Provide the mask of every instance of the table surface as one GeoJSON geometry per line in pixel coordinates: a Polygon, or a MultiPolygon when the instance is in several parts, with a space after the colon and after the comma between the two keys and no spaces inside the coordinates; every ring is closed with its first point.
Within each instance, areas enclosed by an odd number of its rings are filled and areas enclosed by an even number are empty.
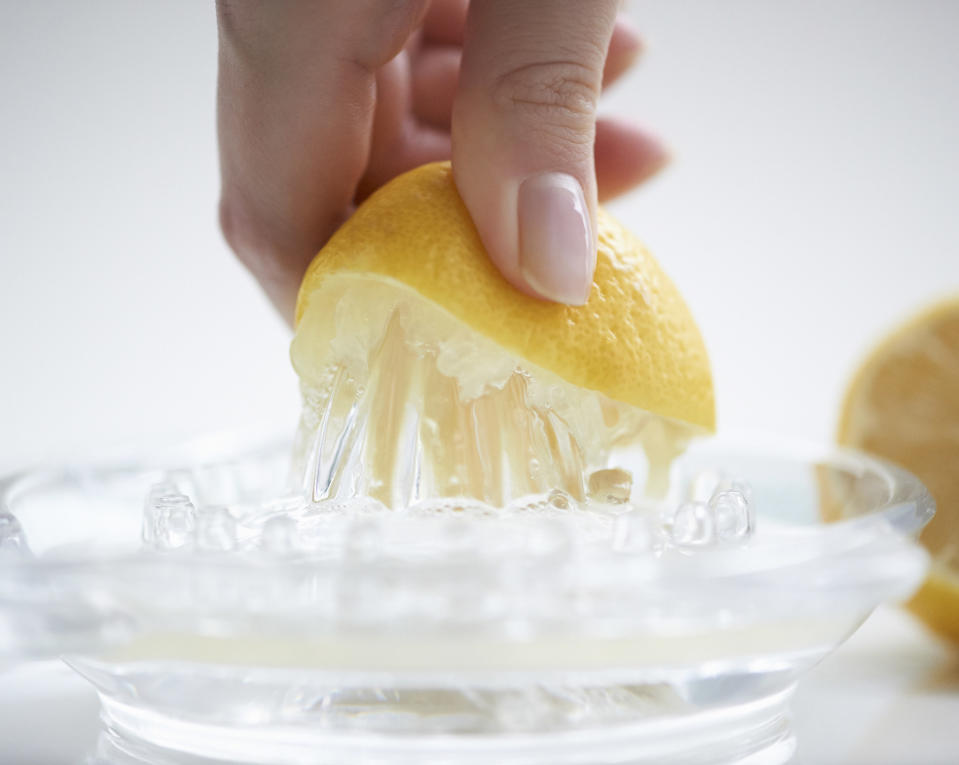
{"type": "MultiPolygon", "coordinates": [[[[800,685],[793,703],[794,723],[799,739],[799,761],[808,765],[955,765],[959,760],[959,653],[930,635],[906,613],[892,607],[878,610],[844,646],[813,670],[800,685]]],[[[5,765],[77,765],[94,747],[98,731],[97,699],[86,683],[59,664],[23,666],[0,675],[0,761],[5,765]]]]}

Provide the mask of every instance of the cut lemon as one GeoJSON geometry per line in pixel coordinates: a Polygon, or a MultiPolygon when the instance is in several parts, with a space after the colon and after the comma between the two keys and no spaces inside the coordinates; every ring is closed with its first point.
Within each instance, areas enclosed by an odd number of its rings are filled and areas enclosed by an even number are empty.
{"type": "Polygon", "coordinates": [[[661,466],[693,435],[714,428],[713,388],[708,359],[700,333],[676,288],[634,236],[600,210],[597,265],[592,291],[585,306],[573,307],[533,299],[512,288],[492,265],[454,185],[449,164],[437,162],[403,174],[372,195],[338,231],[309,266],[299,293],[291,355],[305,395],[297,462],[316,499],[366,494],[394,507],[432,496],[460,496],[498,505],[525,495],[559,489],[578,499],[587,491],[589,470],[608,467],[616,453],[638,443],[649,456],[649,482],[662,484],[661,466]]]}
{"type": "Polygon", "coordinates": [[[936,514],[919,539],[932,555],[933,563],[927,580],[909,605],[931,628],[959,643],[959,300],[950,300],[923,313],[894,332],[875,349],[856,374],[844,401],[838,433],[840,443],[868,451],[903,466],[923,482],[936,501],[936,514]]]}

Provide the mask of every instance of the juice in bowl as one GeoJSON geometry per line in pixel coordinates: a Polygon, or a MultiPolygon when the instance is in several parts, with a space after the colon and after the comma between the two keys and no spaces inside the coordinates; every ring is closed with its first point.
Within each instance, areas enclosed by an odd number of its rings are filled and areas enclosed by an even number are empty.
{"type": "Polygon", "coordinates": [[[781,763],[795,756],[787,701],[799,676],[844,640],[883,600],[906,597],[923,577],[928,557],[913,541],[934,510],[924,487],[907,472],[856,452],[715,438],[712,378],[702,338],[677,289],[627,230],[600,211],[596,280],[584,307],[549,304],[517,293],[489,263],[445,164],[434,163],[399,177],[370,197],[318,255],[301,285],[292,353],[305,403],[294,443],[206,444],[163,458],[10,478],[4,489],[0,569],[0,657],[60,653],[101,692],[106,729],[95,762],[172,762],[183,756],[238,763],[781,763]]]}

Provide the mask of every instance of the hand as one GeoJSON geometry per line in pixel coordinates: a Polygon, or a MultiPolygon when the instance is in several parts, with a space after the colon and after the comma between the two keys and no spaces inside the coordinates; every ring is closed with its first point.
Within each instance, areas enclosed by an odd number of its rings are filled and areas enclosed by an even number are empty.
{"type": "Polygon", "coordinates": [[[360,201],[394,176],[423,163],[452,157],[454,179],[491,258],[509,282],[528,294],[575,305],[586,301],[595,263],[595,213],[597,201],[621,193],[656,172],[665,162],[665,152],[656,141],[629,123],[595,118],[600,89],[626,71],[641,47],[629,24],[617,17],[618,0],[472,0],[437,0],[218,0],[219,37],[218,130],[222,170],[221,223],[227,241],[285,317],[291,319],[299,281],[311,259],[360,201]]]}

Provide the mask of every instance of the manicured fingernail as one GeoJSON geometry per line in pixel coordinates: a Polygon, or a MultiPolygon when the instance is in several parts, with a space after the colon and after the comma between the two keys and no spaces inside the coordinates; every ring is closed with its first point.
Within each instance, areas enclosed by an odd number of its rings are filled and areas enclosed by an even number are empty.
{"type": "Polygon", "coordinates": [[[519,262],[522,275],[531,289],[546,299],[573,305],[583,305],[588,297],[595,265],[595,251],[589,215],[582,188],[574,177],[561,173],[544,173],[527,178],[520,186],[518,200],[519,244],[519,262]]]}

